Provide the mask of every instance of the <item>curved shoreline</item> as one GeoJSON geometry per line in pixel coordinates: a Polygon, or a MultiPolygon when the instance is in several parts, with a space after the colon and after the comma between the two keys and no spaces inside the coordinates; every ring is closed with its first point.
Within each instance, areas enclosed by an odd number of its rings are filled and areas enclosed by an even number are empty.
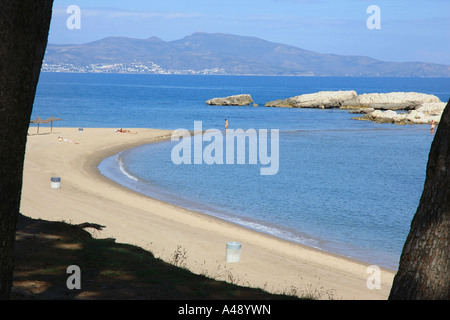
{"type": "MultiPolygon", "coordinates": [[[[101,160],[97,167],[102,176],[115,183],[121,186],[149,197],[153,199],[189,210],[204,215],[210,216],[235,225],[282,240],[346,258],[367,264],[372,264],[369,257],[364,258],[360,251],[360,256],[351,253],[351,249],[347,250],[343,249],[339,251],[323,244],[326,240],[291,229],[287,226],[279,225],[264,221],[242,216],[235,212],[225,210],[216,205],[211,205],[189,200],[186,196],[180,196],[175,194],[176,190],[158,190],[159,186],[152,185],[150,190],[148,185],[122,168],[122,163],[120,159],[120,155],[128,150],[138,148],[142,145],[122,150],[101,160]]],[[[380,266],[392,271],[397,271],[394,267],[380,263],[380,266]]],[[[165,140],[153,142],[156,144],[165,140]]]]}
{"type": "Polygon", "coordinates": [[[54,128],[54,134],[28,137],[24,176],[21,213],[34,218],[82,223],[87,221],[107,225],[98,237],[114,237],[117,241],[137,245],[149,250],[164,260],[170,261],[174,251],[181,247],[187,251],[186,266],[193,272],[224,280],[231,275],[242,285],[262,288],[272,292],[288,292],[292,287],[304,288],[310,285],[332,290],[337,299],[387,299],[394,274],[392,270],[381,268],[381,290],[371,290],[367,288],[368,264],[248,229],[212,216],[179,207],[141,194],[131,190],[103,176],[96,168],[102,160],[121,151],[141,145],[168,139],[171,131],[151,129],[132,129],[139,134],[133,135],[113,133],[113,129],[86,129],[84,133],[79,133],[73,128],[54,128]],[[225,263],[225,245],[229,240],[242,242],[242,259],[240,263],[230,264],[225,263]],[[58,190],[49,190],[49,178],[58,174],[62,175],[62,188],[58,190]],[[58,134],[79,141],[80,145],[57,143],[58,134]]]}

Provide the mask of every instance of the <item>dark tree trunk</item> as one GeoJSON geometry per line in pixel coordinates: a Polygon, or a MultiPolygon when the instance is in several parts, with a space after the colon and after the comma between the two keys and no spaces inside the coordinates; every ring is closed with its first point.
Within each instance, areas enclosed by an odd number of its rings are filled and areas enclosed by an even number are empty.
{"type": "Polygon", "coordinates": [[[11,291],[14,265],[13,254],[17,219],[19,212],[22,183],[24,155],[28,129],[36,88],[47,43],[53,0],[0,0],[0,147],[0,299],[8,299],[11,291]]]}
{"type": "Polygon", "coordinates": [[[450,100],[444,111],[433,142],[431,148],[428,161],[424,190],[416,213],[411,224],[411,229],[403,249],[398,270],[394,280],[389,299],[450,299],[450,251],[449,244],[450,208],[450,100]]]}

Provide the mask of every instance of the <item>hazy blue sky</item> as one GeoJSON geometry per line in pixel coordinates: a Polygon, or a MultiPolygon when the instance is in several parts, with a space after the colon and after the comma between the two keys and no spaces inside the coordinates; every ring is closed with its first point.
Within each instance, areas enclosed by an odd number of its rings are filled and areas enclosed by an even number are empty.
{"type": "Polygon", "coordinates": [[[322,53],[331,53],[349,55],[363,55],[387,61],[418,61],[450,64],[450,0],[276,0],[166,0],[160,1],[150,0],[88,0],[55,0],[49,42],[63,44],[88,42],[110,36],[124,36],[144,39],[153,36],[157,36],[166,41],[177,40],[198,31],[213,33],[226,33],[256,37],[275,42],[283,43],[322,53]],[[81,10],[81,29],[69,30],[65,23],[70,15],[66,12],[69,5],[78,5],[81,10]],[[381,10],[381,29],[368,29],[365,22],[372,15],[366,12],[369,5],[377,5],[381,10]]]}

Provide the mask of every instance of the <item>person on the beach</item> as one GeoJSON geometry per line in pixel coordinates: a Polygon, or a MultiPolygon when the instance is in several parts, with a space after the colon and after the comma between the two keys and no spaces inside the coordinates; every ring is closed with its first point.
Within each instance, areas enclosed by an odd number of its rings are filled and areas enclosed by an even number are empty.
{"type": "Polygon", "coordinates": [[[120,128],[120,129],[117,130],[117,132],[123,133],[127,133],[136,134],[136,132],[132,132],[132,131],[120,128]]]}
{"type": "Polygon", "coordinates": [[[227,130],[229,124],[227,119],[225,119],[225,129],[227,130]]]}
{"type": "Polygon", "coordinates": [[[60,136],[58,138],[59,142],[68,142],[74,144],[80,144],[77,142],[73,141],[69,139],[64,138],[60,136]]]}
{"type": "Polygon", "coordinates": [[[433,119],[431,122],[431,125],[430,132],[433,133],[435,129],[435,123],[433,119]]]}

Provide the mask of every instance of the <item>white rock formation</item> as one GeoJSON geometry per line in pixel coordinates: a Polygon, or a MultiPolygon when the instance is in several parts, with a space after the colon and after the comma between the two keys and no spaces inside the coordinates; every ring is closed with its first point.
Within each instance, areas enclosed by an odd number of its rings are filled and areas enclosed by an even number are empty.
{"type": "Polygon", "coordinates": [[[210,105],[233,106],[242,106],[252,104],[253,102],[251,95],[247,94],[239,94],[241,95],[236,95],[220,98],[214,98],[207,101],[206,100],[206,104],[210,105]]]}
{"type": "Polygon", "coordinates": [[[392,92],[390,93],[378,93],[364,94],[358,95],[358,101],[361,107],[367,107],[377,109],[393,110],[397,109],[408,110],[413,110],[419,107],[425,103],[439,103],[441,102],[439,98],[433,95],[413,92],[392,92]]]}
{"type": "Polygon", "coordinates": [[[447,103],[441,102],[435,102],[433,103],[425,103],[420,106],[416,109],[416,111],[421,112],[426,115],[429,116],[440,116],[445,108],[446,104],[447,103]]]}
{"type": "Polygon", "coordinates": [[[268,107],[314,108],[333,108],[350,109],[352,113],[359,113],[364,115],[353,119],[402,124],[428,124],[433,120],[438,124],[446,103],[441,102],[439,98],[434,95],[412,92],[371,93],[358,95],[355,91],[322,91],[317,93],[305,94],[282,100],[277,100],[266,103],[268,107]],[[397,110],[405,110],[409,113],[398,113],[397,110]]]}
{"type": "Polygon", "coordinates": [[[316,93],[300,95],[292,98],[288,99],[291,104],[295,107],[300,108],[333,108],[340,107],[347,104],[356,102],[357,96],[356,91],[322,91],[316,93]]]}
{"type": "Polygon", "coordinates": [[[354,118],[352,119],[362,120],[366,120],[373,121],[381,123],[392,123],[401,125],[408,124],[429,124],[433,119],[436,124],[439,124],[442,112],[439,114],[432,113],[434,114],[425,113],[417,110],[412,110],[407,113],[397,113],[396,111],[390,110],[385,111],[379,110],[374,111],[366,114],[362,117],[354,118]]]}
{"type": "Polygon", "coordinates": [[[267,107],[282,107],[305,108],[337,108],[343,106],[349,105],[353,105],[358,103],[357,99],[357,95],[356,91],[322,91],[320,92],[300,95],[283,100],[277,100],[265,103],[267,107]]]}

